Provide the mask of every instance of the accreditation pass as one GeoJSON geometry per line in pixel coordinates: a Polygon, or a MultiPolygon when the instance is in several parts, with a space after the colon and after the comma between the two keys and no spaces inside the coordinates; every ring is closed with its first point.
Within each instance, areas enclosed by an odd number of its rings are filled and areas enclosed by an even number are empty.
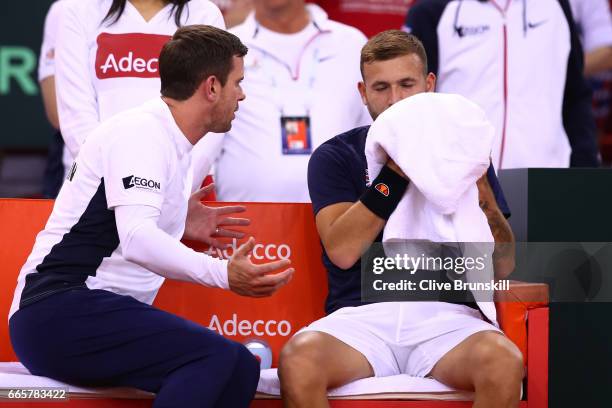
{"type": "Polygon", "coordinates": [[[8,388],[0,389],[0,401],[4,400],[6,402],[21,400],[58,400],[56,401],[68,400],[68,387],[25,387],[23,388],[8,388]]]}

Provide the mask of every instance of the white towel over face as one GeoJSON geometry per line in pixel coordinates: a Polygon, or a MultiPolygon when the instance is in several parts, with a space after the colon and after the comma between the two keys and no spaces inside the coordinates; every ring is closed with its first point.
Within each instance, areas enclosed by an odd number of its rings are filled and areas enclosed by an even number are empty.
{"type": "MultiPolygon", "coordinates": [[[[485,112],[474,103],[459,95],[434,93],[421,93],[398,102],[381,114],[371,126],[366,143],[366,157],[371,180],[376,178],[389,156],[411,180],[407,191],[385,226],[382,242],[403,241],[493,243],[493,238],[486,217],[479,206],[476,182],[488,170],[495,129],[487,119],[485,112]]],[[[494,321],[494,309],[485,314],[494,321]]],[[[484,276],[474,277],[476,281],[484,280],[484,276]]],[[[487,270],[492,273],[492,266],[487,270]]]]}
{"type": "Polygon", "coordinates": [[[461,96],[452,94],[421,93],[398,102],[381,114],[371,126],[366,143],[366,154],[370,178],[375,179],[390,156],[410,179],[410,185],[404,198],[387,223],[384,234],[385,239],[424,239],[439,242],[455,242],[460,241],[487,242],[492,240],[486,219],[479,207],[476,182],[488,169],[494,133],[494,129],[487,119],[484,111],[475,104],[461,96]],[[457,221],[470,216],[470,228],[455,228],[457,221]]]}

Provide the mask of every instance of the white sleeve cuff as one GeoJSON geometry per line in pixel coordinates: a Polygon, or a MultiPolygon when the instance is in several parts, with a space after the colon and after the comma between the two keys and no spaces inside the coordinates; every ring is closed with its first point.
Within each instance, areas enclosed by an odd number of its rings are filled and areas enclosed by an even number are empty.
{"type": "Polygon", "coordinates": [[[223,289],[229,289],[228,272],[228,260],[223,260],[214,258],[205,254],[201,254],[204,258],[204,264],[202,270],[203,272],[200,277],[201,281],[200,283],[206,286],[222,288],[223,289]]]}

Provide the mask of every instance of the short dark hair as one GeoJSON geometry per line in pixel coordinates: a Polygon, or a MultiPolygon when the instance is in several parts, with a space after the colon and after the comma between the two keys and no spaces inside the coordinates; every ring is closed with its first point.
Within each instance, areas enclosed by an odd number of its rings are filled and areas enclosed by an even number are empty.
{"type": "Polygon", "coordinates": [[[247,47],[234,35],[224,30],[209,25],[188,25],[180,28],[176,31],[171,40],[163,46],[159,59],[159,71],[161,82],[161,95],[178,100],[185,100],[192,96],[197,88],[203,80],[214,75],[224,87],[233,65],[233,57],[244,57],[248,51],[247,47]]]}
{"type": "Polygon", "coordinates": [[[364,65],[377,61],[384,61],[407,55],[414,54],[420,59],[423,65],[423,72],[426,77],[428,73],[428,66],[426,53],[422,43],[417,37],[401,30],[388,30],[379,33],[370,39],[363,47],[361,53],[360,67],[363,78],[363,69],[364,65]]]}

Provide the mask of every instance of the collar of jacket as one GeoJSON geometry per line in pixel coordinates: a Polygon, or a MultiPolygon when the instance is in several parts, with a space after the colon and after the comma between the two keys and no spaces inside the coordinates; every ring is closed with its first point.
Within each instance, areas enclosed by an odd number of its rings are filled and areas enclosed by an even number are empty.
{"type": "MultiPolygon", "coordinates": [[[[309,3],[305,6],[310,16],[311,21],[320,32],[326,32],[331,31],[331,24],[329,24],[329,19],[327,13],[322,8],[317,5],[309,3]]],[[[244,27],[246,33],[251,33],[250,39],[256,39],[260,26],[255,17],[255,12],[253,11],[245,18],[244,27]]]]}

